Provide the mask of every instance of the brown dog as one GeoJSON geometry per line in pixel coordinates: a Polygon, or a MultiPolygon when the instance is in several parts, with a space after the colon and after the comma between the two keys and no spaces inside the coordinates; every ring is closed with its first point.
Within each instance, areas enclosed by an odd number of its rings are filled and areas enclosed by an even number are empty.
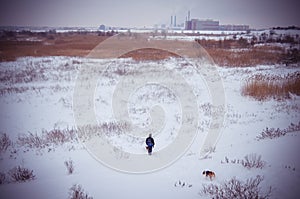
{"type": "Polygon", "coordinates": [[[204,170],[202,174],[206,177],[209,177],[211,181],[214,177],[215,179],[215,173],[213,171],[205,170],[205,172],[204,170]]]}

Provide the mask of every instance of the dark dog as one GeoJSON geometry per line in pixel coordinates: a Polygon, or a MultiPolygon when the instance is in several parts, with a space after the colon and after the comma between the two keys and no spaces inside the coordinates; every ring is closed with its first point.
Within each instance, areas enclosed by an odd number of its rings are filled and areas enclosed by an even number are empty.
{"type": "Polygon", "coordinates": [[[205,172],[204,170],[202,174],[206,177],[209,177],[211,181],[214,177],[215,179],[215,173],[213,171],[205,170],[205,172]]]}

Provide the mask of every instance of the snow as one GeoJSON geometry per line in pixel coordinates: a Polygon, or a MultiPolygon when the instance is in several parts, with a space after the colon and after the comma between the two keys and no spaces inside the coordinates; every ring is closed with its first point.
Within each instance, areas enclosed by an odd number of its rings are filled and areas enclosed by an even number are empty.
{"type": "MultiPolygon", "coordinates": [[[[190,146],[184,154],[176,161],[164,168],[156,171],[137,174],[117,171],[101,163],[85,147],[85,143],[75,141],[50,149],[33,149],[22,146],[18,148],[16,153],[11,156],[12,152],[8,150],[0,156],[1,172],[6,172],[14,166],[21,165],[34,171],[37,179],[21,183],[6,183],[0,185],[0,198],[67,198],[70,187],[74,184],[80,184],[87,193],[95,198],[209,198],[209,196],[199,196],[202,184],[219,183],[234,177],[243,180],[260,175],[265,178],[261,186],[264,192],[270,186],[274,187],[271,198],[296,198],[300,193],[298,186],[300,182],[300,162],[298,156],[300,140],[298,131],[276,139],[256,140],[256,136],[267,127],[284,129],[292,123],[298,124],[300,116],[300,101],[298,96],[283,101],[269,100],[262,102],[241,95],[241,87],[246,79],[255,74],[273,74],[282,75],[294,72],[300,71],[299,67],[290,67],[279,65],[236,68],[217,67],[223,83],[226,97],[225,118],[222,134],[218,141],[215,150],[205,158],[200,158],[199,153],[211,121],[212,115],[219,111],[216,107],[212,107],[209,92],[202,77],[194,71],[183,67],[184,61],[180,59],[170,59],[158,62],[137,62],[130,59],[100,60],[69,57],[43,57],[39,58],[25,57],[13,62],[0,62],[0,69],[1,73],[9,71],[13,73],[27,68],[43,69],[46,79],[29,82],[1,82],[1,89],[24,86],[31,89],[20,93],[4,93],[0,98],[0,132],[7,133],[13,141],[17,141],[18,135],[32,133],[41,134],[42,130],[61,129],[71,128],[76,126],[73,109],[73,95],[76,79],[81,66],[112,63],[105,73],[101,74],[96,86],[94,98],[96,119],[99,123],[104,122],[114,121],[113,104],[112,99],[115,87],[122,77],[116,72],[118,68],[132,69],[142,67],[146,64],[150,67],[163,66],[183,76],[195,93],[199,114],[198,131],[190,146]],[[230,163],[226,164],[222,163],[225,157],[232,159],[241,159],[252,152],[261,155],[263,160],[268,164],[262,169],[246,169],[242,165],[230,163]],[[216,174],[216,179],[212,181],[203,177],[201,172],[206,169],[213,170],[216,174]],[[73,174],[68,174],[64,162],[70,159],[74,162],[75,170],[73,174]],[[192,186],[176,187],[179,181],[192,186]],[[32,87],[41,87],[39,92],[34,91],[32,87]]],[[[160,158],[160,151],[167,148],[177,137],[176,133],[182,122],[180,104],[173,90],[163,85],[149,84],[135,90],[130,96],[127,109],[133,123],[143,128],[149,126],[151,119],[150,111],[157,106],[162,107],[164,118],[161,133],[154,133],[155,145],[153,156],[148,156],[144,148],[144,137],[133,139],[124,133],[108,136],[110,143],[129,153],[137,154],[154,161],[160,158]]]]}

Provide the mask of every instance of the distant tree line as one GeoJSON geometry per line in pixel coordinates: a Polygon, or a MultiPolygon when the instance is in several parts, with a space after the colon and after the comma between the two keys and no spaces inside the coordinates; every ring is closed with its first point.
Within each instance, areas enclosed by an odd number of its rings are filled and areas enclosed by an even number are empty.
{"type": "Polygon", "coordinates": [[[215,40],[199,39],[195,39],[195,41],[199,43],[202,46],[206,48],[220,48],[224,49],[241,48],[245,48],[250,47],[250,44],[246,38],[241,37],[238,39],[235,38],[231,39],[215,40]]]}
{"type": "Polygon", "coordinates": [[[112,36],[119,33],[117,32],[119,31],[110,30],[112,31],[95,31],[97,32],[83,31],[82,30],[76,31],[58,32],[54,29],[49,29],[51,30],[40,32],[35,32],[27,30],[18,31],[12,30],[0,30],[0,39],[10,39],[14,40],[15,39],[19,36],[37,37],[41,37],[49,39],[55,39],[55,35],[87,35],[91,34],[101,36],[112,36]]]}
{"type": "Polygon", "coordinates": [[[256,45],[254,44],[273,43],[286,43],[292,45],[299,44],[300,42],[300,38],[298,34],[294,35],[294,36],[287,34],[276,34],[274,30],[270,30],[270,32],[268,33],[264,32],[258,35],[253,35],[250,39],[244,38],[242,36],[238,38],[237,35],[233,35],[232,38],[228,39],[222,39],[218,40],[208,39],[202,38],[204,39],[195,39],[195,41],[199,43],[202,46],[206,48],[216,48],[227,49],[242,48],[246,48],[256,45]]]}
{"type": "Polygon", "coordinates": [[[276,30],[300,30],[300,27],[294,26],[289,26],[287,27],[274,27],[271,29],[276,30]]]}

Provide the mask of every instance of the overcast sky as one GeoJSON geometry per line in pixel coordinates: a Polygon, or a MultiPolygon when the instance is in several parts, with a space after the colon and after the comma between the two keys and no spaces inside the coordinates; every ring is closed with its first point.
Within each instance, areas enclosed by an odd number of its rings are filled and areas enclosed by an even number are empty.
{"type": "Polygon", "coordinates": [[[184,23],[188,10],[191,10],[191,18],[208,19],[220,20],[220,24],[246,24],[253,28],[265,28],[277,26],[286,26],[293,25],[300,26],[300,1],[298,0],[0,0],[0,25],[43,26],[98,26],[102,24],[111,26],[136,27],[151,27],[155,24],[170,24],[171,15],[177,15],[177,23],[184,23]]]}

